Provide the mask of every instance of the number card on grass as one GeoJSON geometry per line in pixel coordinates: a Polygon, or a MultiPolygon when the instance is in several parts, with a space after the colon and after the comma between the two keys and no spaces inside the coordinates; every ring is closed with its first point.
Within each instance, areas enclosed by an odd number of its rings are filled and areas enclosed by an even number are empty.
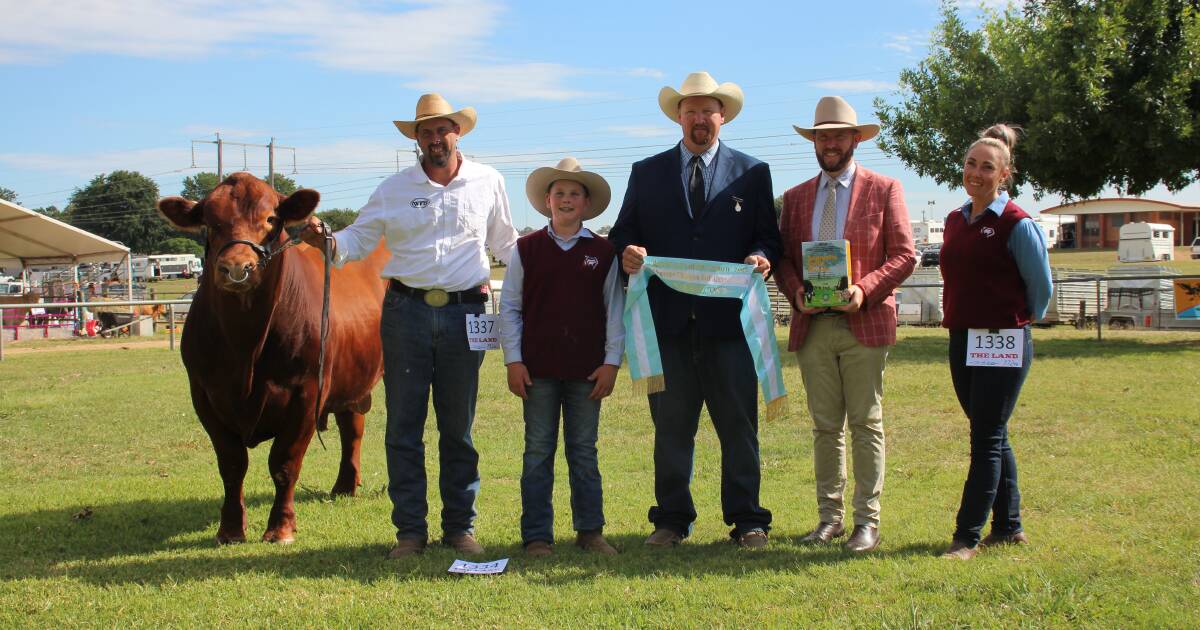
{"type": "Polygon", "coordinates": [[[466,318],[466,332],[471,350],[492,350],[501,348],[498,337],[498,316],[493,314],[484,314],[480,315],[468,314],[466,318]]]}
{"type": "Polygon", "coordinates": [[[508,557],[490,562],[470,562],[458,559],[453,562],[448,571],[450,573],[476,575],[490,575],[503,573],[507,567],[508,557]]]}
{"type": "Polygon", "coordinates": [[[968,329],[966,356],[966,366],[991,367],[1005,367],[1020,368],[1023,363],[1024,339],[1024,329],[968,329]]]}

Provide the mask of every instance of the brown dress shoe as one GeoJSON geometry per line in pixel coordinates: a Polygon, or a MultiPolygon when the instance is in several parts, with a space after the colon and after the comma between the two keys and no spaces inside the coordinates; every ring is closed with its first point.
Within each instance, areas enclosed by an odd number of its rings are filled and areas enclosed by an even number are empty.
{"type": "Polygon", "coordinates": [[[666,528],[658,528],[646,539],[645,544],[650,547],[661,548],[671,547],[679,544],[682,540],[682,536],[673,530],[666,528]]]}
{"type": "Polygon", "coordinates": [[[760,549],[767,546],[769,540],[768,535],[763,529],[755,528],[742,533],[737,539],[737,542],[740,547],[746,549],[760,549]]]}
{"type": "Polygon", "coordinates": [[[524,549],[527,556],[534,557],[543,557],[550,556],[553,552],[551,543],[539,540],[535,540],[527,544],[524,549]]]}
{"type": "Polygon", "coordinates": [[[842,523],[836,523],[820,522],[816,528],[810,532],[799,541],[803,544],[826,544],[835,539],[843,535],[845,531],[842,523]]]}
{"type": "Polygon", "coordinates": [[[463,554],[472,555],[482,554],[484,550],[471,533],[466,532],[453,535],[445,536],[442,541],[444,545],[452,547],[458,552],[463,554]]]}
{"type": "Polygon", "coordinates": [[[975,557],[978,553],[978,546],[974,547],[970,547],[965,543],[958,540],[953,540],[951,544],[941,556],[946,559],[969,560],[975,557]]]}
{"type": "Polygon", "coordinates": [[[426,540],[419,538],[399,538],[396,544],[388,554],[388,559],[397,559],[419,554],[423,553],[426,546],[426,540]]]}
{"type": "Polygon", "coordinates": [[[575,545],[585,551],[605,555],[617,555],[619,552],[607,542],[600,530],[585,532],[579,532],[575,541],[575,545]]]}
{"type": "Polygon", "coordinates": [[[850,537],[844,547],[849,551],[856,553],[863,553],[873,551],[879,546],[881,538],[877,527],[869,525],[856,525],[853,530],[850,537]]]}
{"type": "Polygon", "coordinates": [[[979,546],[983,547],[1001,545],[1025,545],[1029,543],[1028,538],[1024,532],[1017,532],[1017,533],[1005,535],[1000,535],[992,533],[980,541],[979,546]]]}

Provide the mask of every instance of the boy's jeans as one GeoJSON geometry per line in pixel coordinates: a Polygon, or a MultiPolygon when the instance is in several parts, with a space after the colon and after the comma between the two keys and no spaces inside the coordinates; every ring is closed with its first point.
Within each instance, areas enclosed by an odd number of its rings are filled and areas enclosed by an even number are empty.
{"type": "Polygon", "coordinates": [[[588,399],[595,383],[585,380],[566,380],[532,377],[533,385],[527,388],[528,399],[523,402],[525,429],[525,448],[521,481],[522,512],[521,525],[523,544],[538,541],[553,542],[553,510],[552,501],[554,474],[553,469],[558,436],[559,418],[561,413],[571,496],[573,526],[576,531],[600,530],[604,524],[601,483],[596,446],[601,401],[588,399]]]}

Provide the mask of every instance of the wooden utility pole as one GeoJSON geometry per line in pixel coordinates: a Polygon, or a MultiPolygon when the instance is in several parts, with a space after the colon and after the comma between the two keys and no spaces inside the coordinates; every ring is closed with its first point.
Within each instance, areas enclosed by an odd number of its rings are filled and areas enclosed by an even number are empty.
{"type": "Polygon", "coordinates": [[[225,145],[242,146],[244,151],[246,147],[268,148],[268,170],[267,181],[274,189],[275,162],[275,149],[283,149],[292,151],[293,173],[297,173],[295,147],[277,145],[273,136],[268,144],[258,144],[223,141],[217,131],[215,140],[192,140],[194,157],[195,144],[199,143],[206,144],[215,144],[217,148],[217,178],[220,182],[223,178],[223,149],[225,145]]]}

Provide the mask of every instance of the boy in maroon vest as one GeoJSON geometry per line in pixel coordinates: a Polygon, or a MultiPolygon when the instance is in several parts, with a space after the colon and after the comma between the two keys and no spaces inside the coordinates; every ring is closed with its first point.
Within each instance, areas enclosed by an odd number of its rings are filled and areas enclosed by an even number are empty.
{"type": "Polygon", "coordinates": [[[537,168],[527,180],[526,192],[531,204],[551,220],[549,226],[519,239],[507,270],[500,302],[501,335],[510,391],[524,400],[525,444],[521,488],[522,506],[521,531],[526,553],[531,556],[550,556],[553,542],[553,468],[561,409],[576,545],[585,550],[609,555],[618,553],[602,536],[604,521],[596,445],[601,400],[612,392],[624,346],[622,315],[624,299],[614,263],[614,250],[607,240],[582,227],[583,221],[596,217],[607,207],[612,193],[602,176],[582,170],[577,160],[567,156],[555,167],[537,168]]]}

